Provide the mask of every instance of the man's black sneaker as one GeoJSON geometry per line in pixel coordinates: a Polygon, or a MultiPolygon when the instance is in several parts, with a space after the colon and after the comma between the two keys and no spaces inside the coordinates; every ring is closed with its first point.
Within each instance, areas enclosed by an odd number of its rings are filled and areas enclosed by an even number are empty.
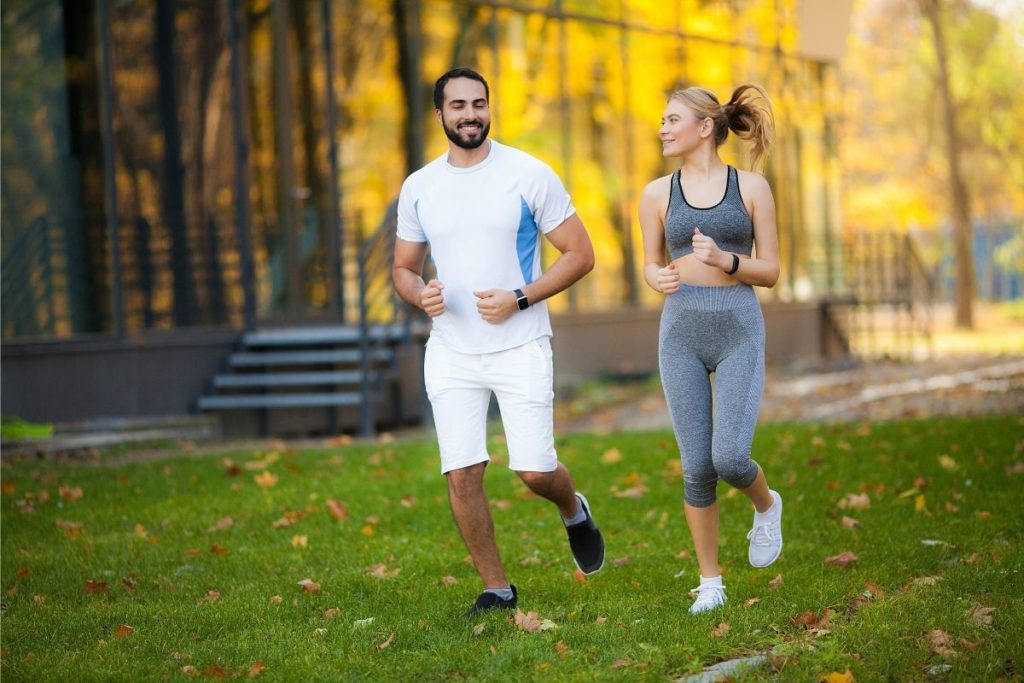
{"type": "Polygon", "coordinates": [[[494,593],[485,591],[480,594],[471,608],[466,612],[465,616],[472,616],[484,611],[500,609],[515,609],[517,605],[517,588],[513,585],[509,585],[512,592],[512,598],[508,600],[504,600],[494,593]]]}
{"type": "Polygon", "coordinates": [[[566,527],[570,545],[574,560],[580,571],[587,576],[596,573],[602,569],[605,557],[605,549],[602,535],[593,521],[588,502],[584,495],[577,492],[576,494],[586,515],[586,519],[582,522],[566,527]]]}

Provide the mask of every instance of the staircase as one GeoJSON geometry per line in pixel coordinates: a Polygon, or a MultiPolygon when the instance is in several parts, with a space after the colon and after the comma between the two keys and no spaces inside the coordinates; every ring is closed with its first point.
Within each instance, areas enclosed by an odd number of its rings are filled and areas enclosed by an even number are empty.
{"type": "MultiPolygon", "coordinates": [[[[405,327],[398,324],[370,325],[365,340],[358,325],[268,329],[249,332],[243,335],[239,349],[228,357],[226,371],[213,377],[210,392],[198,400],[198,408],[203,411],[292,408],[327,408],[358,407],[360,411],[360,432],[367,436],[375,431],[374,403],[383,400],[391,401],[391,414],[396,423],[401,421],[401,394],[399,389],[398,352],[408,337],[405,327]]],[[[332,411],[332,430],[337,432],[336,411],[332,411]]]]}
{"type": "Polygon", "coordinates": [[[353,324],[257,329],[244,333],[238,349],[227,358],[225,371],[212,379],[208,393],[197,400],[197,407],[202,411],[259,410],[264,434],[267,430],[266,410],[292,408],[326,408],[331,410],[331,432],[338,432],[338,409],[352,406],[359,409],[360,435],[369,436],[376,432],[378,408],[390,403],[391,423],[402,424],[402,400],[399,362],[402,350],[412,342],[415,323],[412,311],[393,291],[391,277],[397,206],[393,203],[373,235],[358,247],[358,322],[353,324]]]}

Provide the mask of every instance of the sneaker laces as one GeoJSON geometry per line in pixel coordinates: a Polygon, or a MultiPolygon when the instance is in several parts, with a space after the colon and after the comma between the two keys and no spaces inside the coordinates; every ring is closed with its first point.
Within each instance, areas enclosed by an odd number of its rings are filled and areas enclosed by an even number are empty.
{"type": "Polygon", "coordinates": [[[777,522],[768,522],[761,524],[755,524],[746,537],[753,545],[760,546],[770,546],[777,538],[777,534],[773,529],[777,524],[777,522]]]}
{"type": "Polygon", "coordinates": [[[698,586],[689,592],[696,595],[696,599],[691,607],[691,611],[701,611],[719,606],[725,602],[725,592],[723,586],[707,586],[698,586]]]}

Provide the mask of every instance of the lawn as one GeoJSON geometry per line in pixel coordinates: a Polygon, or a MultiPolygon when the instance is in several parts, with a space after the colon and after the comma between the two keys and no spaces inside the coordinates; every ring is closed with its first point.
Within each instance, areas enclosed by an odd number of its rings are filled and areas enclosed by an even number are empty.
{"type": "Polygon", "coordinates": [[[559,453],[588,497],[607,539],[608,563],[594,578],[576,577],[555,508],[531,496],[506,467],[504,444],[494,436],[488,487],[503,557],[521,596],[519,624],[506,612],[469,620],[461,615],[481,588],[450,517],[434,444],[428,440],[293,448],[280,442],[261,449],[202,455],[170,448],[141,460],[108,454],[86,461],[5,459],[2,464],[2,676],[4,681],[176,680],[188,677],[283,680],[676,680],[727,660],[770,652],[768,664],[741,675],[741,680],[1020,680],[1024,672],[1024,512],[1024,418],[1006,417],[878,423],[763,425],[755,438],[755,456],[785,500],[785,549],[777,564],[755,571],[745,561],[750,504],[721,484],[722,563],[730,603],[724,609],[694,618],[686,612],[698,575],[681,511],[682,482],[670,432],[561,436],[559,453]]]}

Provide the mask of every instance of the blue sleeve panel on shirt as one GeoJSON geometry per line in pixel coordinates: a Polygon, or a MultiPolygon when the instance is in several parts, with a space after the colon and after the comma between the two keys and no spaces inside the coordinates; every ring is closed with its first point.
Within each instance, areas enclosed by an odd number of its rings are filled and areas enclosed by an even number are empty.
{"type": "Polygon", "coordinates": [[[537,246],[538,227],[533,215],[525,198],[521,197],[521,214],[516,243],[518,257],[525,284],[530,284],[533,280],[533,270],[537,246]]]}

